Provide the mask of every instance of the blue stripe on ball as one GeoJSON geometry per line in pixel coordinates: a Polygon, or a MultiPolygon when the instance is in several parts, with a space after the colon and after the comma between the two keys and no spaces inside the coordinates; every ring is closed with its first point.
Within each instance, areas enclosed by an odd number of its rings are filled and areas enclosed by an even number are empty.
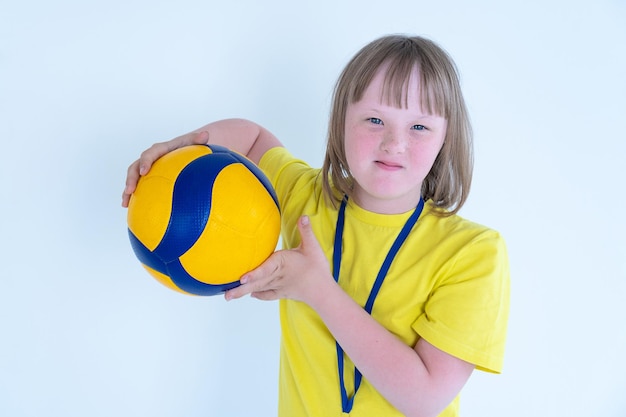
{"type": "Polygon", "coordinates": [[[184,268],[178,259],[168,263],[163,262],[157,255],[140,242],[138,238],[128,229],[131,245],[134,252],[141,263],[149,268],[169,277],[176,286],[187,293],[203,296],[210,296],[215,295],[236,287],[240,285],[239,281],[218,285],[213,285],[201,282],[192,277],[184,268]]]}
{"type": "Polygon", "coordinates": [[[177,259],[167,264],[168,275],[177,287],[186,292],[202,296],[212,296],[236,287],[240,285],[239,281],[217,285],[208,284],[197,280],[188,274],[178,259],[177,259]]]}
{"type": "Polygon", "coordinates": [[[280,212],[280,208],[275,190],[267,177],[260,168],[251,161],[245,157],[224,147],[217,145],[208,145],[214,152],[227,153],[233,157],[236,161],[241,163],[247,167],[257,178],[261,183],[270,195],[274,201],[280,212]]]}
{"type": "Polygon", "coordinates": [[[167,275],[167,270],[165,262],[150,250],[128,229],[131,246],[136,256],[141,263],[154,270],[162,274],[167,275]]]}
{"type": "Polygon", "coordinates": [[[158,256],[166,262],[173,261],[185,253],[193,246],[204,230],[209,218],[211,209],[212,193],[214,182],[220,171],[225,167],[233,163],[233,159],[227,154],[209,154],[198,158],[187,165],[180,173],[175,183],[172,198],[172,211],[170,221],[161,241],[154,251],[158,256]]]}

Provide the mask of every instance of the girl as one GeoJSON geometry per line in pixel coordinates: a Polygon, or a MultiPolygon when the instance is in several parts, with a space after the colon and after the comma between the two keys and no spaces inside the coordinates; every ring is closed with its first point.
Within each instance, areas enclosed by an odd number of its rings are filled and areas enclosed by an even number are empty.
{"type": "Polygon", "coordinates": [[[440,47],[422,37],[386,36],[366,45],[346,66],[335,87],[325,159],[320,171],[293,157],[269,131],[248,120],[221,120],[167,142],[155,144],[129,167],[122,205],[126,207],[140,175],[145,174],[156,159],[177,147],[205,143],[221,144],[242,153],[261,166],[276,189],[281,206],[284,250],[275,252],[265,263],[241,277],[240,286],[225,293],[227,301],[249,294],[261,300],[280,299],[281,341],[279,412],[281,416],[400,416],[458,416],[458,394],[475,368],[496,373],[501,372],[509,303],[509,273],[505,244],[497,232],[464,219],[456,214],[467,198],[472,172],[471,130],[454,63],[440,47]]]}

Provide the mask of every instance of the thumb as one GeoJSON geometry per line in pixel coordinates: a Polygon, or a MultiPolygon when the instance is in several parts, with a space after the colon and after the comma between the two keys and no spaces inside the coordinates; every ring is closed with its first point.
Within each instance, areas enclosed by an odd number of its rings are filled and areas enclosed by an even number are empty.
{"type": "Polygon", "coordinates": [[[317,244],[317,240],[311,226],[309,217],[305,215],[300,217],[298,224],[298,228],[301,238],[301,246],[306,247],[310,247],[317,244]]]}

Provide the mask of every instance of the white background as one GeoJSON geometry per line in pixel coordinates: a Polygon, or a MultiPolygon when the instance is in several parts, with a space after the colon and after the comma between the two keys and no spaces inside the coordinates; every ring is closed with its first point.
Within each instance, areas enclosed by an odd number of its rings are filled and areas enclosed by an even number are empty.
{"type": "Polygon", "coordinates": [[[128,0],[87,1],[0,0],[0,166],[2,194],[0,292],[0,416],[271,416],[276,414],[278,339],[277,304],[247,299],[227,304],[221,297],[201,298],[180,295],[161,286],[140,267],[129,246],[124,209],[119,206],[126,168],[146,147],[224,117],[246,117],[267,126],[296,154],[316,166],[321,165],[331,89],[342,67],[362,45],[385,33],[425,34],[445,47],[457,61],[476,133],[476,169],[472,196],[460,214],[502,231],[509,246],[512,276],[512,307],[504,373],[498,376],[476,372],[463,392],[463,417],[516,416],[623,416],[626,412],[626,254],[624,210],[626,91],[626,6],[624,0],[554,1],[318,1],[306,3],[272,1],[128,0]]]}

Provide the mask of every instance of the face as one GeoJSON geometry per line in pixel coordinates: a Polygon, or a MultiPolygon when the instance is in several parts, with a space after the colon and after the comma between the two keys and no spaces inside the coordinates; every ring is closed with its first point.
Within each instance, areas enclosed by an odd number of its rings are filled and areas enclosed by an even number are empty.
{"type": "Polygon", "coordinates": [[[416,206],[420,198],[422,182],[430,170],[443,145],[448,121],[442,117],[424,112],[420,107],[419,78],[416,70],[412,77],[408,87],[407,107],[402,109],[381,101],[384,76],[384,69],[377,74],[365,92],[361,100],[347,106],[345,129],[345,148],[348,167],[355,180],[354,199],[359,206],[367,210],[387,214],[402,213],[410,210],[416,206]]]}

